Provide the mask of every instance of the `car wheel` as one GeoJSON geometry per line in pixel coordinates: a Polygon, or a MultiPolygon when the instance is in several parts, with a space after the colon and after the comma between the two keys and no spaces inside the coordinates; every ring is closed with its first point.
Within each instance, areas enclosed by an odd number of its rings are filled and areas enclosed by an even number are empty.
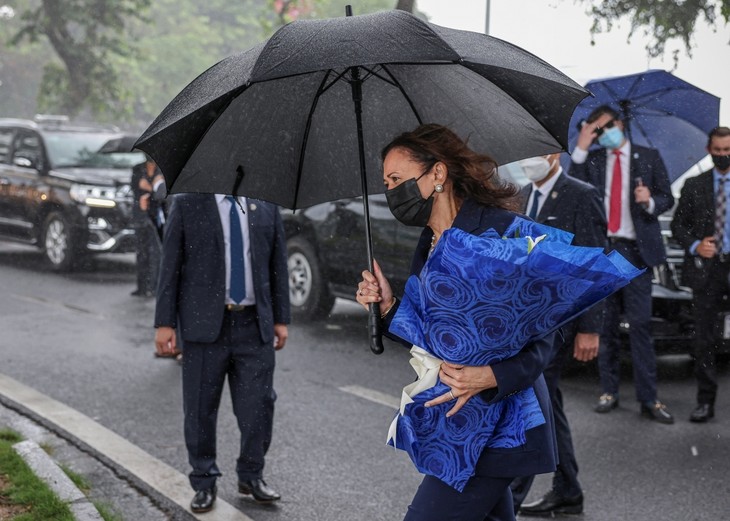
{"type": "Polygon", "coordinates": [[[41,245],[46,262],[52,270],[61,272],[70,270],[73,266],[75,261],[73,237],[67,221],[60,213],[52,212],[47,217],[44,223],[41,239],[41,245]]]}
{"type": "Polygon", "coordinates": [[[330,292],[320,270],[319,263],[313,248],[306,240],[300,237],[293,237],[287,241],[289,282],[289,291],[292,314],[295,318],[304,320],[321,319],[326,318],[333,307],[335,299],[330,292]]]}

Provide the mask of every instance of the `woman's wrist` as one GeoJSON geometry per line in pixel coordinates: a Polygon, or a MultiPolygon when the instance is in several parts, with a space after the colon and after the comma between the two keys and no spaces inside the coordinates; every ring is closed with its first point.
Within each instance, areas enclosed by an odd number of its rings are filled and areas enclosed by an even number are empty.
{"type": "Polygon", "coordinates": [[[397,297],[393,296],[393,298],[391,302],[384,311],[381,312],[381,319],[386,317],[388,314],[394,307],[397,301],[397,297]]]}

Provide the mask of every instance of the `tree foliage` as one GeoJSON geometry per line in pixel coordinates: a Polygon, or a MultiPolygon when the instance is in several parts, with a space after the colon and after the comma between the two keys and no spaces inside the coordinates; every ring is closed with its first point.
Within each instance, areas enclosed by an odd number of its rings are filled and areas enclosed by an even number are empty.
{"type": "MultiPolygon", "coordinates": [[[[139,128],[146,126],[182,88],[199,74],[223,58],[242,51],[265,39],[284,24],[296,19],[344,16],[344,2],[338,0],[205,0],[44,0],[4,0],[8,4],[22,4],[26,10],[12,20],[0,20],[0,38],[15,45],[0,56],[0,113],[27,118],[30,110],[80,114],[86,118],[127,124],[139,128]],[[37,104],[19,103],[20,98],[37,91],[37,104]],[[33,64],[29,71],[22,63],[33,64]]],[[[355,15],[393,8],[397,0],[357,0],[352,2],[355,15]]]]}
{"type": "Polygon", "coordinates": [[[21,14],[22,27],[11,40],[11,45],[18,45],[25,40],[35,43],[42,37],[47,38],[61,62],[49,61],[44,67],[38,99],[39,109],[49,111],[61,111],[75,116],[85,107],[98,114],[120,112],[129,93],[120,88],[119,73],[112,65],[112,57],[131,57],[135,55],[134,47],[128,44],[125,34],[126,23],[131,19],[143,19],[143,13],[149,6],[151,0],[42,0],[34,7],[29,8],[21,14]]]}
{"type": "Polygon", "coordinates": [[[593,18],[593,25],[591,31],[593,35],[611,30],[614,24],[623,19],[630,20],[629,40],[639,29],[650,38],[646,47],[649,57],[657,57],[663,55],[667,43],[672,40],[681,40],[687,53],[691,56],[692,38],[697,22],[701,18],[711,26],[716,28],[719,23],[726,25],[730,20],[730,0],[579,0],[583,3],[590,5],[589,13],[593,18]]]}

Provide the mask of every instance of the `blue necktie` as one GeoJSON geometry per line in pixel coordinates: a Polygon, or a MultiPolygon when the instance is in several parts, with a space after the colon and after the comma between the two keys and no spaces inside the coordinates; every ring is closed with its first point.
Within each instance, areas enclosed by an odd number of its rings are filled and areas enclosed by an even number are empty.
{"type": "Polygon", "coordinates": [[[241,225],[239,215],[237,209],[237,203],[234,197],[230,196],[225,197],[231,204],[229,213],[230,215],[230,256],[231,260],[230,289],[230,297],[234,302],[239,303],[246,297],[245,279],[245,269],[243,239],[241,225]]]}
{"type": "Polygon", "coordinates": [[[538,210],[539,198],[541,194],[541,192],[537,190],[533,190],[533,202],[530,210],[528,215],[531,219],[535,220],[537,216],[538,210]]]}

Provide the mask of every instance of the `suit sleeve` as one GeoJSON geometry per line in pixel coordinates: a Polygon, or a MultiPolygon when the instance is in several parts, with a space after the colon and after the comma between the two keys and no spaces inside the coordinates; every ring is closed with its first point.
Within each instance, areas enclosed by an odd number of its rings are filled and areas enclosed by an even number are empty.
{"type": "MultiPolygon", "coordinates": [[[[578,206],[576,211],[575,236],[573,241],[575,245],[582,246],[606,248],[607,244],[606,234],[607,226],[604,204],[597,189],[593,188],[580,195],[578,199],[578,206]]],[[[605,303],[602,301],[590,308],[578,318],[578,333],[600,333],[603,325],[605,303]]]]}
{"type": "Polygon", "coordinates": [[[695,237],[692,232],[696,217],[694,214],[694,199],[696,194],[695,183],[694,179],[688,179],[682,189],[680,198],[670,226],[673,237],[687,252],[694,242],[703,238],[701,237],[695,237]]]}
{"type": "Polygon", "coordinates": [[[289,324],[291,320],[288,280],[288,273],[286,241],[282,218],[278,207],[274,207],[274,235],[272,251],[270,262],[270,285],[272,293],[272,299],[273,319],[275,324],[289,324]]]}
{"type": "Polygon", "coordinates": [[[177,301],[178,289],[184,253],[184,236],[181,204],[177,198],[173,198],[172,204],[164,232],[162,254],[158,284],[154,327],[162,326],[177,327],[177,301]]]}
{"type": "Polygon", "coordinates": [[[671,209],[674,204],[674,198],[671,191],[671,186],[666,168],[662,159],[658,152],[652,149],[650,158],[652,173],[652,186],[650,186],[651,196],[654,199],[655,207],[653,215],[657,216],[671,209]]]}
{"type": "Polygon", "coordinates": [[[589,178],[588,163],[589,165],[589,158],[581,163],[577,163],[572,160],[568,170],[568,175],[575,178],[588,183],[593,184],[589,178]]]}
{"type": "Polygon", "coordinates": [[[484,391],[479,396],[488,403],[495,403],[507,397],[532,386],[554,357],[562,343],[554,341],[555,332],[540,339],[527,344],[517,355],[491,365],[497,382],[497,388],[484,391]]]}

